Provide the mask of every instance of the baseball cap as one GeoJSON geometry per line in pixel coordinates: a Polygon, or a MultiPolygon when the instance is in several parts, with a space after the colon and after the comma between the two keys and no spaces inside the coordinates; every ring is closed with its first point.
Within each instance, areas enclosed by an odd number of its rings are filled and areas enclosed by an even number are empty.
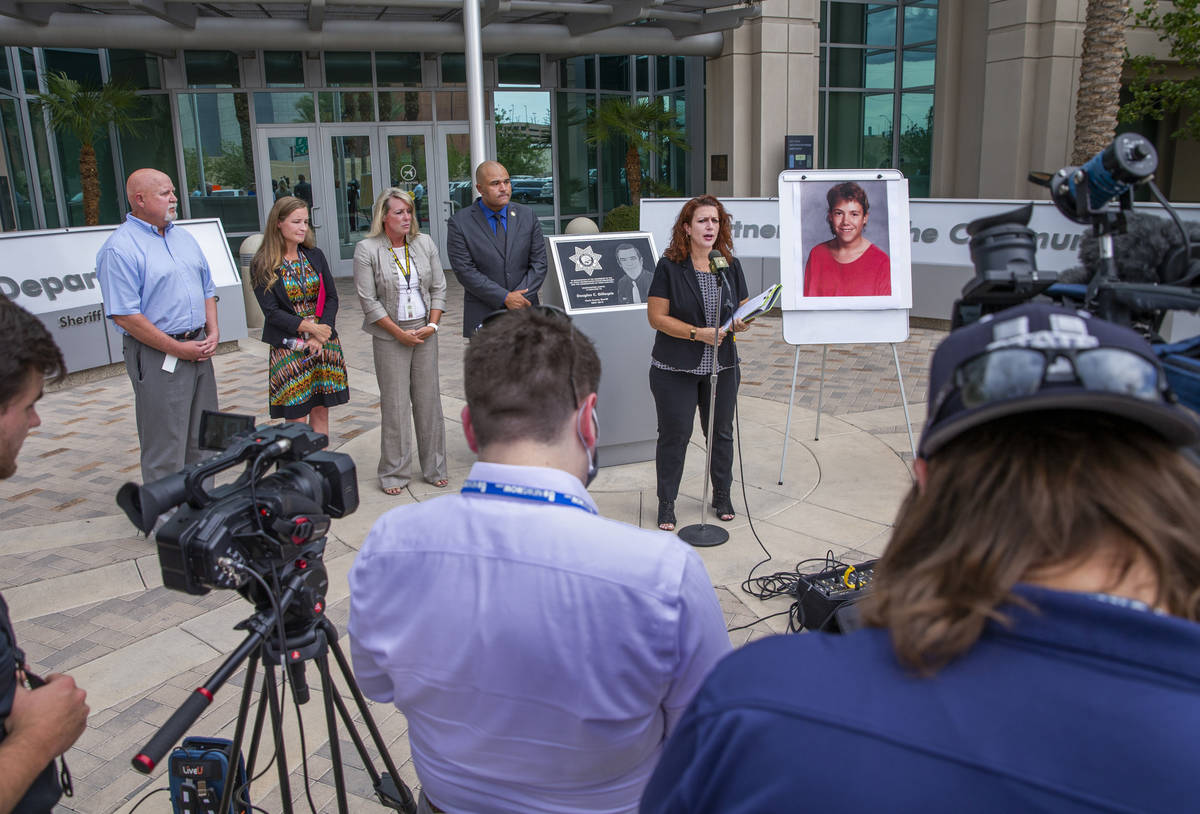
{"type": "Polygon", "coordinates": [[[1180,406],[1149,343],[1131,329],[1099,319],[1087,312],[1028,302],[984,317],[951,333],[937,348],[931,361],[928,413],[917,456],[926,459],[965,431],[1007,415],[1046,410],[1084,410],[1116,415],[1145,426],[1180,447],[1200,441],[1200,423],[1194,415],[1180,406]]]}

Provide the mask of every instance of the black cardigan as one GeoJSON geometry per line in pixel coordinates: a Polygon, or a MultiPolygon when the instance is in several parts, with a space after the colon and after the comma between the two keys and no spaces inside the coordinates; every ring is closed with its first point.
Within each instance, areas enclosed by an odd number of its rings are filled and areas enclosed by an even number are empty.
{"type": "MultiPolygon", "coordinates": [[[[661,297],[669,300],[669,315],[699,328],[708,326],[703,305],[702,293],[689,259],[687,265],[682,265],[663,256],[657,264],[648,294],[649,297],[661,297]]],[[[705,344],[690,339],[673,337],[657,330],[652,352],[653,358],[666,365],[682,370],[695,370],[700,364],[705,344]]],[[[720,310],[720,324],[724,323],[732,314],[737,304],[749,297],[741,264],[735,257],[731,266],[726,272],[730,288],[723,287],[722,306],[720,310]],[[734,292],[736,302],[729,302],[729,288],[734,292]]],[[[737,359],[734,343],[729,336],[718,348],[719,363],[725,366],[736,365],[737,359]]]]}
{"type": "MultiPolygon", "coordinates": [[[[276,347],[282,347],[283,340],[289,337],[298,338],[302,319],[296,312],[287,294],[281,277],[268,290],[254,286],[254,292],[264,315],[262,341],[276,347]]],[[[317,248],[301,248],[300,252],[320,275],[324,284],[326,297],[323,313],[318,322],[334,328],[339,302],[336,286],[324,254],[317,248]]],[[[336,337],[337,333],[335,328],[331,336],[336,337]]]]}

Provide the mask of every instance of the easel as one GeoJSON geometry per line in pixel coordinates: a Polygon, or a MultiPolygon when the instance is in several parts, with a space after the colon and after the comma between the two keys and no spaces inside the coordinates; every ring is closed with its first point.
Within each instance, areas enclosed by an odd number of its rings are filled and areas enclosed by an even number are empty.
{"type": "MultiPolygon", "coordinates": [[[[795,351],[792,380],[786,420],[783,446],[778,484],[782,486],[790,432],[790,426],[795,397],[800,348],[797,344],[795,351]]],[[[915,445],[907,399],[895,343],[890,341],[899,387],[901,395],[907,433],[914,460],[916,456],[915,445]]],[[[824,382],[828,344],[823,344],[822,349],[821,373],[820,377],[814,436],[814,441],[819,441],[819,434],[824,382]]]]}
{"type": "Polygon", "coordinates": [[[792,380],[778,483],[782,486],[798,372],[800,347],[822,344],[823,348],[814,440],[819,440],[820,414],[823,401],[823,392],[828,344],[890,344],[901,394],[910,447],[915,460],[916,454],[910,414],[896,347],[896,343],[906,341],[909,336],[909,318],[907,309],[887,309],[866,312],[816,311],[783,311],[783,334],[785,341],[796,346],[792,380]]]}

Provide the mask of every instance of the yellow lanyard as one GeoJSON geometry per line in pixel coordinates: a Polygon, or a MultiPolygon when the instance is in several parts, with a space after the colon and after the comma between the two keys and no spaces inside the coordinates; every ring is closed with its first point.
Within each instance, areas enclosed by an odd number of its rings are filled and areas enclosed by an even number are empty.
{"type": "Polygon", "coordinates": [[[405,262],[402,266],[393,246],[388,246],[398,269],[404,277],[406,284],[406,289],[411,289],[411,284],[410,280],[411,274],[411,260],[408,243],[404,243],[405,258],[405,262]]]}

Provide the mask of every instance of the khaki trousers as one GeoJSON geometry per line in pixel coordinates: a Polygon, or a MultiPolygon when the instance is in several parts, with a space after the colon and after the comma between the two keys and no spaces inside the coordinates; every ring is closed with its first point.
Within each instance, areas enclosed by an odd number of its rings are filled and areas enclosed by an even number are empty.
{"type": "MultiPolygon", "coordinates": [[[[412,478],[413,443],[412,434],[414,424],[421,476],[430,483],[447,477],[445,425],[441,404],[438,365],[438,337],[436,333],[417,346],[410,347],[392,339],[373,338],[373,354],[381,401],[381,455],[378,467],[381,488],[404,488],[412,478]]],[[[425,325],[424,319],[398,322],[406,331],[425,325]]]]}

